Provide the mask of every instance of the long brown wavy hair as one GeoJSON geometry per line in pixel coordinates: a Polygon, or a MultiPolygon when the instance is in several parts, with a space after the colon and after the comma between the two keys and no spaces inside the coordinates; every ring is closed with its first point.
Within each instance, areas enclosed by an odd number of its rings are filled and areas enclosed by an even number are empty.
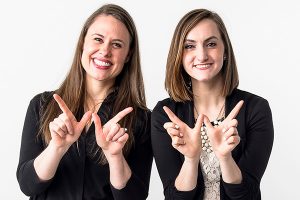
{"type": "MultiPolygon", "coordinates": [[[[147,111],[145,96],[143,80],[141,69],[139,48],[137,31],[133,20],[127,11],[118,5],[110,4],[106,4],[101,7],[92,14],[86,21],[81,31],[76,48],[75,53],[71,67],[65,79],[60,86],[55,92],[56,94],[60,95],[75,116],[80,112],[86,100],[86,86],[85,79],[86,73],[81,63],[81,59],[83,50],[84,40],[88,30],[91,25],[99,15],[110,15],[122,22],[128,30],[130,35],[129,60],[125,63],[121,73],[117,76],[113,87],[118,89],[114,103],[112,106],[112,116],[116,115],[120,111],[129,106],[133,107],[133,112],[125,117],[124,119],[119,122],[122,127],[126,127],[128,130],[129,138],[123,149],[125,155],[128,153],[134,142],[133,131],[133,124],[137,114],[137,107],[147,111]]],[[[47,146],[51,140],[51,136],[49,128],[49,123],[61,113],[61,111],[55,100],[52,98],[43,111],[40,123],[40,129],[39,136],[41,136],[47,146]]],[[[107,162],[101,150],[100,163],[104,164],[107,162]]]]}
{"type": "Polygon", "coordinates": [[[201,21],[205,19],[213,20],[216,24],[220,33],[225,49],[224,55],[227,57],[224,60],[223,66],[221,71],[224,82],[223,87],[222,95],[225,96],[230,95],[234,89],[238,87],[239,81],[237,68],[234,54],[230,39],[224,23],[220,16],[214,12],[204,9],[195,9],[186,14],[179,22],[174,32],[168,55],[166,67],[165,87],[170,97],[176,101],[181,102],[194,99],[190,85],[190,76],[186,72],[183,67],[182,61],[183,57],[184,42],[188,33],[201,21]]]}

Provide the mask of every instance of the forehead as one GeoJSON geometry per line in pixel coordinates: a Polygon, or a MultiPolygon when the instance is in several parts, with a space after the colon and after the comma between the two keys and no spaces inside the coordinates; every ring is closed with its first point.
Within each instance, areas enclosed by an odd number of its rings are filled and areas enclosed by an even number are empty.
{"type": "Polygon", "coordinates": [[[193,28],[189,31],[186,37],[186,39],[200,40],[204,40],[203,41],[208,38],[214,36],[220,39],[221,39],[221,35],[216,23],[213,20],[209,19],[205,19],[203,20],[202,20],[193,28]]]}
{"type": "Polygon", "coordinates": [[[96,17],[94,21],[91,25],[88,30],[87,35],[96,34],[100,34],[104,36],[105,37],[110,37],[114,39],[120,39],[125,41],[129,40],[129,34],[128,30],[124,24],[122,22],[111,15],[100,15],[96,17]]]}

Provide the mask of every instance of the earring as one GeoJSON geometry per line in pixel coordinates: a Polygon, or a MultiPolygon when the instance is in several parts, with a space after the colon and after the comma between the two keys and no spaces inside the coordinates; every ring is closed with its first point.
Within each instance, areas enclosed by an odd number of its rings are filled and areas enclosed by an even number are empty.
{"type": "Polygon", "coordinates": [[[226,60],[227,58],[224,54],[223,60],[226,60]]]}

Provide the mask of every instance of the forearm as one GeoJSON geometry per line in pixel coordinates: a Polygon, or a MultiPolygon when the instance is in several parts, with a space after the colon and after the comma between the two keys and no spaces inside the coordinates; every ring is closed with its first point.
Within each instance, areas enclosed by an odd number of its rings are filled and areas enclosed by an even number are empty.
{"type": "Polygon", "coordinates": [[[220,161],[220,165],[222,176],[223,181],[227,183],[234,184],[240,184],[242,181],[242,175],[241,171],[234,160],[231,155],[227,158],[225,158],[218,160],[220,161]]]}
{"type": "Polygon", "coordinates": [[[130,178],[132,173],[130,168],[122,153],[118,155],[108,156],[106,156],[107,159],[109,164],[110,176],[110,181],[113,187],[114,187],[119,190],[125,187],[127,183],[130,178]]]}
{"type": "Polygon", "coordinates": [[[53,145],[51,141],[47,147],[34,161],[34,168],[40,180],[45,181],[49,180],[54,177],[55,174],[58,166],[62,158],[66,151],[65,149],[61,149],[57,148],[53,145]]]}
{"type": "Polygon", "coordinates": [[[175,187],[180,191],[189,191],[193,190],[196,186],[197,182],[198,173],[199,159],[193,159],[185,158],[185,160],[177,177],[175,181],[175,187]]]}

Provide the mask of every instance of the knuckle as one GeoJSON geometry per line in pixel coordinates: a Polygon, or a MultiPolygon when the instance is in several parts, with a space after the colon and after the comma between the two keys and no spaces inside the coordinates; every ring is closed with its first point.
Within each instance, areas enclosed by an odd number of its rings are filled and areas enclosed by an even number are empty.
{"type": "Polygon", "coordinates": [[[166,123],[162,126],[166,129],[167,129],[167,127],[166,123]]]}
{"type": "Polygon", "coordinates": [[[117,128],[117,124],[116,123],[112,123],[114,124],[111,124],[111,129],[114,130],[117,128]]]}
{"type": "Polygon", "coordinates": [[[179,143],[179,138],[175,136],[174,137],[173,141],[177,144],[179,143]]]}
{"type": "Polygon", "coordinates": [[[59,122],[59,118],[55,118],[52,122],[57,123],[59,122]]]}
{"type": "Polygon", "coordinates": [[[53,129],[55,132],[59,132],[61,130],[56,126],[54,126],[53,129]]]}
{"type": "Polygon", "coordinates": [[[172,142],[172,146],[177,146],[177,144],[174,140],[172,142]]]}
{"type": "Polygon", "coordinates": [[[122,126],[118,123],[116,123],[116,126],[119,130],[121,127],[122,126]]]}
{"type": "Polygon", "coordinates": [[[69,123],[70,121],[69,117],[65,116],[62,118],[62,121],[66,122],[64,123],[69,123]]]}
{"type": "Polygon", "coordinates": [[[174,135],[174,129],[170,128],[168,128],[170,134],[173,135],[174,135]]]}

